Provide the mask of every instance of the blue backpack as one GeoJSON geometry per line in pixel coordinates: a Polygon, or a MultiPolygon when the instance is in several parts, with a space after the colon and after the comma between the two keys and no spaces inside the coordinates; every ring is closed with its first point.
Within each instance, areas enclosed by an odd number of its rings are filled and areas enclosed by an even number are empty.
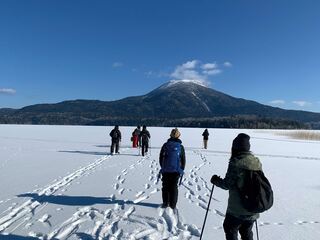
{"type": "Polygon", "coordinates": [[[179,142],[169,141],[164,145],[164,159],[162,165],[161,172],[164,173],[168,173],[177,172],[181,174],[183,173],[183,171],[180,166],[180,159],[181,149],[181,145],[179,142]]]}

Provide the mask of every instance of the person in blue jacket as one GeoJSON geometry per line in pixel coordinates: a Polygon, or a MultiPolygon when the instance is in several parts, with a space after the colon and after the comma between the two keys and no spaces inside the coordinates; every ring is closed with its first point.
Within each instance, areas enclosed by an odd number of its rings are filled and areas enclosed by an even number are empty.
{"type": "Polygon", "coordinates": [[[162,176],[162,201],[163,199],[162,207],[164,208],[169,207],[175,209],[177,204],[178,196],[178,183],[179,179],[182,175],[185,168],[186,161],[185,154],[185,150],[182,144],[182,142],[179,138],[181,134],[177,128],[171,130],[170,138],[163,145],[160,152],[159,161],[161,168],[160,172],[162,176]]]}

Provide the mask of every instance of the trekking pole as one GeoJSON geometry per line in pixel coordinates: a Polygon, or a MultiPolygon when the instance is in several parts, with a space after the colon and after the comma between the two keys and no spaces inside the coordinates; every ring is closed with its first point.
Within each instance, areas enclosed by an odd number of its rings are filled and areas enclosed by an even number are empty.
{"type": "Polygon", "coordinates": [[[256,219],[255,222],[256,228],[257,240],[259,240],[258,226],[257,221],[256,219]]]}
{"type": "Polygon", "coordinates": [[[149,147],[150,153],[150,157],[152,155],[151,152],[151,138],[150,141],[148,142],[150,142],[149,147]]]}
{"type": "Polygon", "coordinates": [[[210,196],[209,201],[206,212],[204,221],[201,232],[200,236],[200,240],[202,239],[202,237],[204,230],[207,217],[211,201],[213,192],[214,190],[214,184],[213,184],[210,196]]]}
{"type": "Polygon", "coordinates": [[[157,185],[161,177],[161,169],[157,175],[157,178],[156,183],[157,185]]]}
{"type": "Polygon", "coordinates": [[[183,172],[182,175],[180,176],[179,187],[182,183],[182,181],[184,174],[183,172]]]}

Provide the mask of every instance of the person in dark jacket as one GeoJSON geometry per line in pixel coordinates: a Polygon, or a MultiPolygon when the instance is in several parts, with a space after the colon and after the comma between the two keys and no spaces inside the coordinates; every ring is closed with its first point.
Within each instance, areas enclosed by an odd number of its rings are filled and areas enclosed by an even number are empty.
{"type": "Polygon", "coordinates": [[[226,216],[223,224],[225,235],[227,240],[238,240],[238,231],[240,234],[242,240],[253,240],[253,234],[252,229],[254,222],[259,216],[259,214],[248,212],[244,207],[241,201],[240,192],[244,182],[244,176],[245,170],[251,170],[255,171],[262,170],[262,166],[258,158],[253,155],[250,151],[250,143],[249,141],[250,137],[246,134],[240,133],[233,141],[231,152],[231,156],[225,178],[223,179],[216,175],[213,175],[210,182],[221,188],[229,191],[228,208],[227,206],[226,216]]]}
{"type": "Polygon", "coordinates": [[[205,149],[207,149],[207,146],[209,134],[208,129],[205,129],[202,135],[203,137],[204,150],[205,149]]]}
{"type": "Polygon", "coordinates": [[[178,183],[179,179],[182,175],[185,168],[186,161],[185,154],[185,150],[182,144],[182,142],[179,138],[180,134],[179,130],[176,128],[171,131],[170,138],[163,145],[161,149],[159,157],[159,161],[161,168],[160,172],[162,176],[162,201],[163,199],[162,207],[165,208],[169,206],[170,208],[175,209],[177,204],[178,196],[178,183]]]}
{"type": "Polygon", "coordinates": [[[133,148],[137,148],[139,143],[139,140],[140,136],[139,136],[141,131],[140,128],[140,126],[136,126],[138,127],[132,132],[132,146],[133,148]]]}
{"type": "Polygon", "coordinates": [[[121,133],[119,129],[119,127],[117,124],[112,131],[111,131],[109,135],[110,135],[111,139],[111,147],[110,152],[112,156],[114,153],[114,149],[115,151],[115,152],[119,154],[119,144],[121,141],[121,133]]]}
{"type": "Polygon", "coordinates": [[[143,127],[142,132],[141,130],[139,137],[140,135],[141,140],[142,156],[143,156],[148,152],[149,144],[149,139],[151,138],[150,134],[145,125],[143,125],[143,127]]]}

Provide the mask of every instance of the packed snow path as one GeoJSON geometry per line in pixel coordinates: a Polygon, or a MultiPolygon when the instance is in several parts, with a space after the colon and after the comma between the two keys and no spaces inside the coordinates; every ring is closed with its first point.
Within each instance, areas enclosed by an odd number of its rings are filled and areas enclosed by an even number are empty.
{"type": "MultiPolygon", "coordinates": [[[[159,171],[158,156],[161,145],[166,140],[169,129],[159,128],[153,130],[153,145],[149,154],[145,157],[139,156],[139,150],[131,148],[128,141],[121,144],[121,155],[108,155],[109,146],[100,141],[96,141],[97,132],[88,138],[88,132],[95,128],[78,128],[64,127],[62,132],[67,131],[71,137],[64,138],[41,136],[33,136],[28,130],[25,136],[16,136],[11,132],[4,136],[0,136],[2,153],[6,156],[1,162],[2,182],[7,181],[1,189],[0,200],[0,239],[137,239],[198,239],[212,187],[209,179],[213,173],[223,176],[226,170],[229,154],[228,148],[232,139],[238,132],[215,130],[215,140],[209,139],[216,144],[207,150],[201,149],[201,144],[190,140],[195,133],[195,129],[183,129],[182,134],[187,156],[187,166],[179,191],[178,206],[176,210],[160,208],[161,200],[161,181],[157,183],[157,175],[159,171]],[[82,139],[77,135],[79,131],[86,137],[82,139]]],[[[310,151],[319,146],[317,142],[307,142],[278,139],[272,140],[273,135],[252,131],[252,144],[257,146],[256,153],[262,160],[265,171],[271,180],[274,187],[276,200],[274,208],[261,216],[258,222],[263,239],[318,239],[320,224],[320,212],[313,209],[319,204],[313,201],[319,192],[317,169],[320,159],[317,151],[310,151]],[[283,146],[295,144],[310,150],[307,155],[297,147],[293,150],[275,148],[279,143],[283,146]],[[297,174],[305,176],[293,186],[292,182],[296,180],[297,174]],[[283,177],[289,163],[295,166],[283,177]],[[275,145],[270,146],[266,143],[275,141],[275,145]]],[[[227,202],[227,192],[216,188],[214,192],[204,238],[224,239],[222,226],[227,202]]],[[[55,132],[62,129],[58,127],[44,127],[46,132],[50,128],[55,132]]],[[[31,130],[37,126],[30,126],[31,130]]]]}

